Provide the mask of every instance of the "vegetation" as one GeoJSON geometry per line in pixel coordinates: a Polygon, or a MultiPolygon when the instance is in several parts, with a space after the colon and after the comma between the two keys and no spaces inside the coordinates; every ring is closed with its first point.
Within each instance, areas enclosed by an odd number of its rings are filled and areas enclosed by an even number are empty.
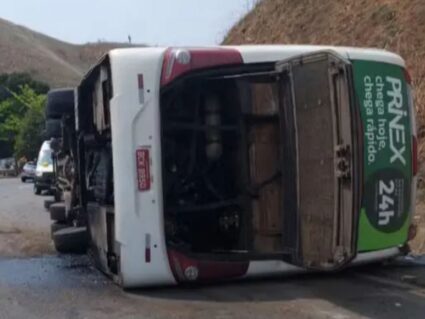
{"type": "Polygon", "coordinates": [[[44,120],[44,111],[46,96],[48,90],[48,86],[42,83],[35,81],[27,74],[13,74],[9,75],[0,75],[0,158],[14,156],[17,158],[25,157],[29,159],[36,157],[39,148],[43,140],[44,120]]]}
{"type": "Polygon", "coordinates": [[[26,85],[33,89],[35,93],[40,94],[44,94],[48,92],[49,88],[47,84],[37,81],[33,80],[29,74],[25,73],[15,73],[11,74],[4,74],[0,75],[0,102],[12,96],[10,92],[18,92],[21,86],[26,85]]]}

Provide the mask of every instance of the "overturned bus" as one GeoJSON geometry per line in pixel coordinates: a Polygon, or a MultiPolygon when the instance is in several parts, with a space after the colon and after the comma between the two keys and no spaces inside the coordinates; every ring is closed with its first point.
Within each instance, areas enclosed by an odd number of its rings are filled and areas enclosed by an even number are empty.
{"type": "Polygon", "coordinates": [[[417,170],[415,120],[409,76],[403,60],[398,55],[381,50],[322,46],[240,46],[201,48],[138,48],[113,50],[94,66],[76,89],[55,90],[49,95],[46,113],[48,132],[55,155],[56,181],[56,203],[50,206],[53,242],[59,252],[90,252],[100,269],[124,287],[171,285],[184,282],[204,282],[245,277],[275,275],[309,270],[332,271],[360,263],[381,261],[403,254],[412,231],[411,221],[414,210],[415,178],[417,170]]]}

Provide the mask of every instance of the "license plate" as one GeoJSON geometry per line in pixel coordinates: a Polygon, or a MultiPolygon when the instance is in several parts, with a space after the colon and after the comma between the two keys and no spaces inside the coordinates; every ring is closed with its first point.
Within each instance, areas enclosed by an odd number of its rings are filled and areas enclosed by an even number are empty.
{"type": "Polygon", "coordinates": [[[150,163],[150,150],[147,148],[141,148],[136,151],[137,178],[138,182],[138,187],[139,191],[146,191],[150,190],[151,186],[150,163]]]}

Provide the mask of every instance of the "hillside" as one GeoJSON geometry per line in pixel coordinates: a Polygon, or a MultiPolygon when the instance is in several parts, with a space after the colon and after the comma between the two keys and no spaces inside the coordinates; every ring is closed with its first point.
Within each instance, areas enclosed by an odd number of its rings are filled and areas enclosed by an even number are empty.
{"type": "Polygon", "coordinates": [[[352,46],[384,48],[398,53],[406,60],[408,69],[412,77],[416,95],[415,102],[418,114],[418,127],[420,160],[419,189],[417,212],[417,222],[421,225],[418,236],[414,244],[416,251],[425,252],[425,63],[425,42],[423,38],[425,31],[425,2],[421,0],[402,1],[398,0],[337,0],[262,0],[250,13],[231,29],[224,40],[224,44],[264,44],[268,43],[291,44],[328,44],[352,46]]]}
{"type": "Polygon", "coordinates": [[[31,30],[2,19],[0,19],[0,73],[25,72],[29,73],[36,79],[48,83],[51,87],[71,86],[76,84],[92,64],[107,51],[113,48],[128,46],[128,44],[112,43],[93,43],[81,45],[76,45],[64,42],[31,30]]]}

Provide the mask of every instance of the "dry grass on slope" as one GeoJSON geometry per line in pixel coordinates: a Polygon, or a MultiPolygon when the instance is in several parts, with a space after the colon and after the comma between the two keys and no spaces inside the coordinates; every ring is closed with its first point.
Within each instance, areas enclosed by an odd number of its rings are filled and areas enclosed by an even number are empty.
{"type": "Polygon", "coordinates": [[[6,73],[21,72],[29,73],[36,79],[47,83],[53,87],[71,86],[76,85],[84,74],[90,67],[94,63],[106,52],[114,48],[128,46],[128,44],[118,43],[92,43],[81,45],[76,45],[64,42],[2,19],[0,19],[0,74],[6,73]]]}

